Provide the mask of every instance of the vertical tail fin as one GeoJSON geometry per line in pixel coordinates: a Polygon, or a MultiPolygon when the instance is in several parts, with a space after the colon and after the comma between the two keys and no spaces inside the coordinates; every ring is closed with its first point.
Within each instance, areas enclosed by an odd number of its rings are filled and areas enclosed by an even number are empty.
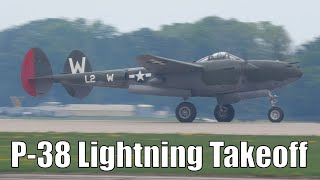
{"type": "MultiPolygon", "coordinates": [[[[64,71],[62,71],[66,74],[76,74],[80,73],[91,72],[92,70],[90,63],[88,59],[85,54],[78,50],[73,50],[69,55],[66,60],[64,66],[64,71]]],[[[79,85],[75,84],[65,83],[62,82],[63,87],[65,88],[69,95],[73,97],[80,98],[80,99],[87,96],[91,91],[93,87],[91,86],[79,85]]]]}
{"type": "Polygon", "coordinates": [[[47,57],[45,53],[39,48],[31,48],[26,54],[22,64],[21,75],[21,82],[24,89],[28,94],[32,96],[36,96],[47,93],[50,89],[51,87],[53,82],[51,77],[52,75],[52,69],[47,57]]]}
{"type": "Polygon", "coordinates": [[[88,59],[85,54],[78,50],[73,50],[69,55],[66,60],[64,66],[64,73],[67,74],[74,74],[87,72],[91,72],[92,70],[91,65],[88,59]]]}

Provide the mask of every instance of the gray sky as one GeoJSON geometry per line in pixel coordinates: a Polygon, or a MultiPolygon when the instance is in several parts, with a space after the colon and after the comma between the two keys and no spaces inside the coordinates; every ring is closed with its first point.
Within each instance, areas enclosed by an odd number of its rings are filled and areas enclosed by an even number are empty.
{"type": "Polygon", "coordinates": [[[170,24],[176,22],[193,22],[207,16],[215,15],[225,18],[235,18],[242,21],[270,21],[277,25],[283,25],[289,32],[296,45],[311,40],[315,37],[320,36],[320,13],[319,9],[320,5],[320,1],[316,0],[233,0],[137,0],[43,0],[7,0],[1,2],[0,11],[0,30],[13,26],[27,23],[28,21],[52,17],[63,17],[71,19],[81,17],[93,20],[101,20],[116,27],[122,32],[126,32],[138,29],[142,27],[148,27],[153,29],[157,29],[164,24],[170,24]]]}

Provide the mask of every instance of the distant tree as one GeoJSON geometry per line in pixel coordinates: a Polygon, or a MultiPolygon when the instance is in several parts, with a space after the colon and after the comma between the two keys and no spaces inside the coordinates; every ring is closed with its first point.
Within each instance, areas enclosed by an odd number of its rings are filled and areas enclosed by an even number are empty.
{"type": "Polygon", "coordinates": [[[266,51],[267,53],[271,53],[272,57],[270,58],[274,59],[283,60],[287,59],[290,52],[290,48],[291,40],[289,37],[288,33],[286,32],[282,26],[276,26],[272,24],[269,22],[262,22],[257,24],[258,34],[258,38],[260,39],[260,43],[261,47],[260,51],[266,51]]]}

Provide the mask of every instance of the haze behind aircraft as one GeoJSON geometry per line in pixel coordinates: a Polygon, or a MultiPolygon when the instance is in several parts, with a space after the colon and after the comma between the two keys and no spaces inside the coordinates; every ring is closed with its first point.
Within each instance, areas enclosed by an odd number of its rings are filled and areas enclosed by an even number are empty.
{"type": "Polygon", "coordinates": [[[277,96],[271,94],[272,90],[279,88],[299,79],[303,75],[296,64],[274,60],[244,60],[226,52],[219,52],[205,57],[199,60],[192,62],[184,62],[151,55],[141,55],[137,57],[137,61],[142,67],[119,69],[100,71],[93,71],[88,59],[81,51],[75,50],[70,53],[66,60],[63,73],[54,75],[53,76],[51,66],[45,53],[40,48],[31,48],[27,53],[22,64],[21,79],[23,87],[28,94],[32,96],[37,96],[45,94],[49,91],[53,83],[61,83],[70,96],[77,98],[83,98],[87,96],[94,86],[117,88],[127,88],[129,92],[133,93],[163,96],[171,96],[182,97],[184,101],[177,106],[176,111],[176,117],[181,122],[191,122],[197,117],[197,111],[195,106],[191,103],[187,102],[188,98],[197,96],[204,97],[213,97],[217,98],[217,104],[214,110],[214,115],[218,122],[229,122],[233,120],[235,113],[233,106],[231,105],[245,99],[269,96],[271,107],[268,113],[269,120],[273,122],[279,122],[283,120],[284,116],[282,109],[276,106],[277,101],[277,96]]]}

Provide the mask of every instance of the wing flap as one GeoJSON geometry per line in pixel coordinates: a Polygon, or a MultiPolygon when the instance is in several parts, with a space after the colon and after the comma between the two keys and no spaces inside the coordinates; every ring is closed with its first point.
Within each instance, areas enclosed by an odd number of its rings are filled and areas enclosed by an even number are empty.
{"type": "Polygon", "coordinates": [[[171,73],[190,72],[198,71],[202,70],[202,66],[192,63],[191,63],[169,59],[161,57],[150,55],[141,55],[137,57],[137,62],[144,67],[149,71],[155,73],[160,73],[158,74],[165,73],[171,73]]]}

